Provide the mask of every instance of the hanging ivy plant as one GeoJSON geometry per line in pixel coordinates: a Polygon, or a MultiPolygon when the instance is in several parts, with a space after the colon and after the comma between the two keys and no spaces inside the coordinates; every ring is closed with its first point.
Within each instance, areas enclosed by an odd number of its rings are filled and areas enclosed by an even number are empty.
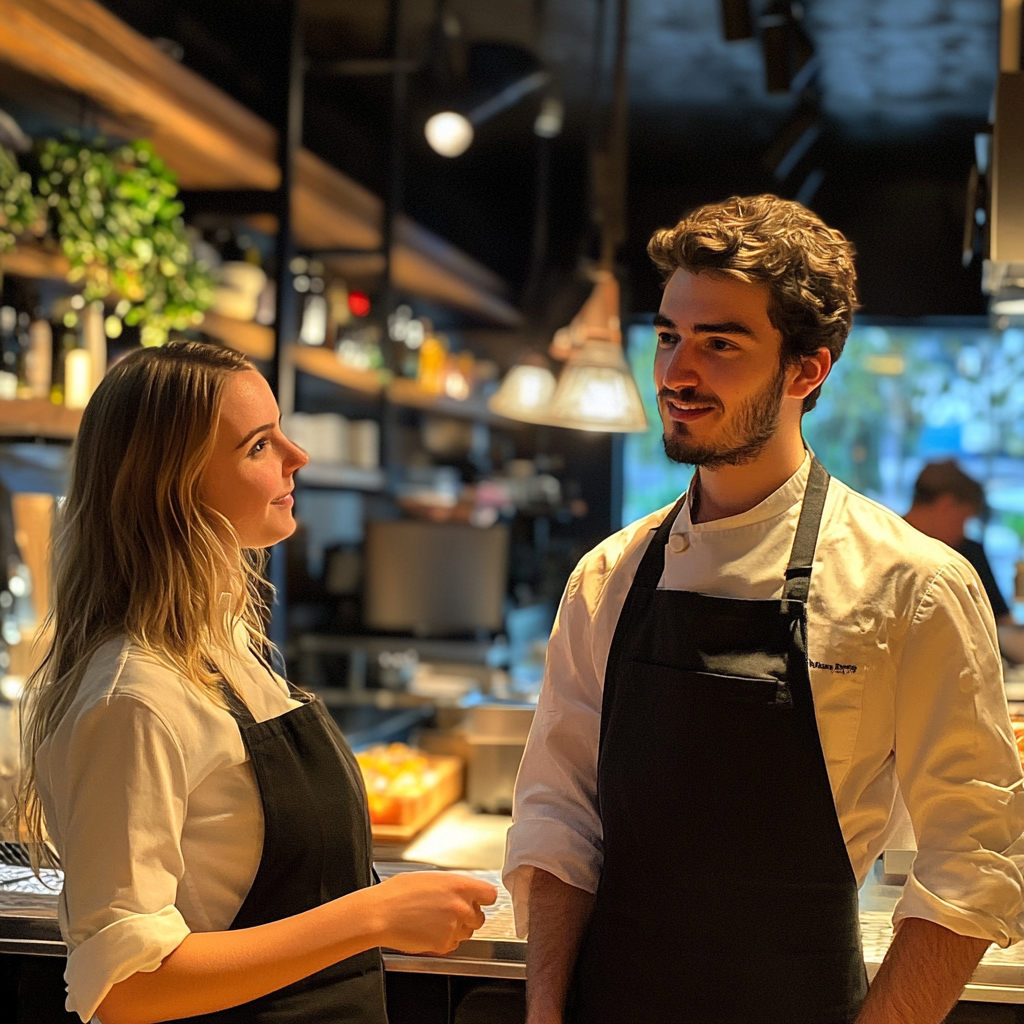
{"type": "Polygon", "coordinates": [[[117,299],[116,313],[129,325],[140,325],[143,345],[162,345],[171,329],[183,330],[201,323],[203,310],[212,304],[213,283],[207,266],[195,258],[185,229],[175,176],[144,141],[109,148],[100,138],[87,144],[73,137],[43,142],[39,150],[36,191],[48,206],[50,225],[71,265],[69,280],[82,283],[85,301],[117,299]]]}
{"type": "Polygon", "coordinates": [[[44,215],[45,208],[33,191],[31,175],[20,168],[14,153],[0,146],[0,252],[8,251],[14,247],[20,237],[40,233],[45,227],[44,215]]]}

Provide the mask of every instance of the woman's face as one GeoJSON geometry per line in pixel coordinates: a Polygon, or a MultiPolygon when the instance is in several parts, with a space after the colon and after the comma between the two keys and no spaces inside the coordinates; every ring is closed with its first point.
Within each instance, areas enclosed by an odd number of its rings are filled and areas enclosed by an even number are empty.
{"type": "Polygon", "coordinates": [[[203,501],[230,521],[243,548],[266,548],[294,533],[293,503],[293,473],[309,461],[305,453],[281,433],[277,403],[265,379],[255,370],[230,373],[225,387],[219,419],[215,428],[214,449],[200,480],[200,494],[203,501]]]}

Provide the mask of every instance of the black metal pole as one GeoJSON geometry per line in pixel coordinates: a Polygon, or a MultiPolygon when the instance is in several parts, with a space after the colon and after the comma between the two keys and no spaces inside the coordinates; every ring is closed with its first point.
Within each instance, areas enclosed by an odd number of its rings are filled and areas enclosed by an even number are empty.
{"type": "MultiPolygon", "coordinates": [[[[403,209],[405,163],[405,137],[408,91],[408,63],[405,58],[406,32],[403,0],[390,0],[389,46],[394,65],[392,84],[392,106],[387,143],[388,161],[388,177],[382,214],[381,236],[384,261],[381,295],[382,346],[386,366],[393,371],[398,371],[396,352],[389,335],[389,318],[398,306],[398,295],[394,274],[394,249],[397,242],[397,225],[403,209]]],[[[400,472],[398,461],[398,412],[392,404],[384,401],[381,408],[381,445],[384,468],[391,486],[397,485],[400,472]]]]}
{"type": "Polygon", "coordinates": [[[269,380],[284,412],[291,412],[293,389],[290,378],[287,346],[294,341],[297,331],[298,307],[291,266],[295,253],[291,214],[295,156],[302,143],[304,79],[303,25],[299,0],[287,0],[285,7],[287,55],[285,87],[278,125],[278,159],[280,175],[276,207],[278,226],[275,249],[276,279],[276,311],[274,360],[269,380]]]}
{"type": "Polygon", "coordinates": [[[388,143],[388,178],[383,211],[382,234],[382,248],[384,256],[383,299],[385,321],[398,305],[393,266],[393,249],[397,239],[397,222],[403,210],[405,147],[404,143],[408,90],[408,73],[405,52],[406,43],[403,5],[402,0],[391,0],[390,13],[390,35],[394,70],[392,82],[392,104],[388,143]]]}
{"type": "MultiPolygon", "coordinates": [[[[291,267],[295,252],[291,215],[295,156],[301,145],[304,90],[304,62],[303,25],[299,0],[287,0],[284,6],[284,28],[287,45],[286,75],[278,123],[278,157],[280,176],[276,206],[278,226],[275,249],[276,296],[275,343],[273,360],[268,372],[268,381],[277,398],[282,414],[291,414],[294,404],[294,370],[289,351],[297,334],[298,306],[291,267]]],[[[276,594],[269,625],[269,637],[278,651],[284,652],[287,639],[287,546],[283,541],[270,549],[269,577],[276,594]]]]}

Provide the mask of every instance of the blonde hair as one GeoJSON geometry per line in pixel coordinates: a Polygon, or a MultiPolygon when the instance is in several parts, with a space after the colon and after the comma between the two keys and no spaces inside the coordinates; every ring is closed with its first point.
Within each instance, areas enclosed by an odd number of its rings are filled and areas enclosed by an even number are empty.
{"type": "Polygon", "coordinates": [[[56,728],[75,699],[90,658],[102,644],[123,635],[220,701],[216,653],[232,648],[235,631],[242,626],[251,644],[265,650],[263,583],[264,552],[242,549],[228,520],[204,504],[200,496],[201,475],[210,458],[226,380],[232,373],[254,369],[238,352],[190,341],[132,352],[106,374],[86,408],[74,449],[70,485],[60,513],[54,549],[54,600],[43,631],[50,638],[41,664],[28,679],[22,703],[22,771],[18,805],[19,824],[28,835],[34,856],[46,861],[43,812],[36,787],[35,756],[41,744],[56,728]]]}

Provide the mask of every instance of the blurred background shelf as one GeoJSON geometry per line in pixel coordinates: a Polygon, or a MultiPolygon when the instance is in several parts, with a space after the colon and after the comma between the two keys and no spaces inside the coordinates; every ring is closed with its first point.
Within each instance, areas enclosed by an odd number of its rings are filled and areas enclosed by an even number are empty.
{"type": "MultiPolygon", "coordinates": [[[[112,136],[147,137],[176,174],[183,189],[192,190],[186,198],[200,200],[203,190],[246,189],[265,192],[278,188],[277,132],[271,125],[193,71],[179,63],[94,0],[6,0],[0,7],[0,61],[68,89],[97,105],[96,122],[100,130],[112,136]]],[[[410,294],[449,304],[486,322],[507,326],[520,326],[523,317],[505,297],[502,279],[454,246],[406,218],[399,218],[393,250],[394,284],[410,294]]],[[[303,147],[295,154],[295,182],[291,196],[293,228],[300,249],[379,252],[384,240],[382,201],[370,191],[303,147]]]]}
{"type": "Polygon", "coordinates": [[[203,332],[251,358],[266,360],[273,358],[274,346],[274,333],[273,329],[251,321],[244,321],[223,315],[211,310],[206,310],[201,326],[203,332]]]}
{"type": "Polygon", "coordinates": [[[296,369],[347,388],[370,395],[379,395],[384,389],[381,374],[373,370],[362,370],[351,367],[339,360],[332,348],[295,345],[289,348],[289,355],[296,369]]]}
{"type": "Polygon", "coordinates": [[[445,395],[438,395],[425,390],[414,380],[397,377],[387,388],[387,398],[392,404],[418,409],[440,415],[482,422],[492,426],[510,429],[523,427],[523,424],[497,415],[490,411],[484,398],[472,397],[462,400],[453,399],[445,395]]]}
{"type": "Polygon", "coordinates": [[[81,424],[82,410],[73,410],[52,403],[46,399],[17,399],[13,400],[0,400],[0,437],[7,439],[14,438],[38,438],[61,441],[73,441],[81,424]]]}
{"type": "Polygon", "coordinates": [[[32,279],[65,279],[70,268],[70,263],[62,253],[40,245],[23,243],[10,251],[0,254],[0,273],[8,273],[32,279]]]}
{"type": "Polygon", "coordinates": [[[349,465],[341,465],[319,462],[310,462],[297,473],[297,482],[300,486],[332,488],[377,492],[381,491],[385,488],[386,478],[384,471],[379,468],[371,469],[349,465]]]}

